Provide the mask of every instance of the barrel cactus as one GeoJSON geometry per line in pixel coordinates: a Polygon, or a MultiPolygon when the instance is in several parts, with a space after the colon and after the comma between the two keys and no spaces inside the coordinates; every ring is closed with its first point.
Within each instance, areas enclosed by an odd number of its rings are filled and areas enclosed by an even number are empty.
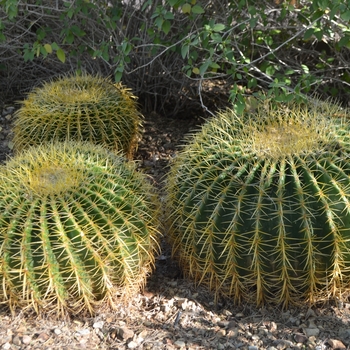
{"type": "Polygon", "coordinates": [[[29,305],[34,306],[38,312],[44,309],[62,312],[86,310],[92,313],[96,304],[106,299],[111,305],[141,289],[154,263],[154,255],[158,249],[158,202],[154,191],[145,176],[135,170],[134,163],[126,162],[124,158],[99,146],[80,142],[64,142],[31,147],[25,152],[21,152],[0,169],[0,302],[13,308],[29,305]]]}
{"type": "Polygon", "coordinates": [[[175,160],[167,180],[167,199],[169,231],[173,252],[186,276],[206,285],[214,291],[216,296],[223,295],[231,298],[237,303],[244,300],[258,304],[268,303],[284,305],[308,301],[313,303],[323,298],[342,296],[350,287],[350,131],[348,112],[327,102],[314,101],[310,106],[293,104],[277,107],[270,101],[253,112],[238,116],[231,110],[222,111],[214,118],[204,124],[201,130],[188,138],[188,143],[175,160]]]}
{"type": "Polygon", "coordinates": [[[129,90],[120,84],[113,84],[108,78],[85,74],[81,75],[69,75],[53,81],[47,82],[42,86],[35,88],[30,92],[25,100],[21,102],[21,106],[16,113],[16,119],[14,125],[14,137],[13,142],[15,152],[33,145],[39,145],[46,141],[63,141],[67,140],[86,141],[102,145],[110,149],[123,151],[130,158],[135,148],[136,148],[142,122],[142,114],[137,110],[136,100],[129,90]]]}

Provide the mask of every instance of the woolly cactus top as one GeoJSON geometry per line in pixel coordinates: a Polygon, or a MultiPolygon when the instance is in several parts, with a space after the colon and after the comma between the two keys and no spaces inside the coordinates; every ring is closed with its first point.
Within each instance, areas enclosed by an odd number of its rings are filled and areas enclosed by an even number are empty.
{"type": "Polygon", "coordinates": [[[210,153],[212,148],[221,147],[226,153],[243,157],[253,156],[262,159],[276,160],[294,155],[305,156],[329,150],[334,147],[335,151],[339,147],[338,143],[349,143],[347,132],[347,120],[341,117],[345,115],[343,110],[336,105],[315,100],[316,105],[278,105],[267,102],[254,113],[248,113],[242,116],[238,116],[232,111],[228,110],[220,112],[214,122],[210,121],[203,126],[200,134],[190,136],[191,152],[196,150],[210,153]]]}

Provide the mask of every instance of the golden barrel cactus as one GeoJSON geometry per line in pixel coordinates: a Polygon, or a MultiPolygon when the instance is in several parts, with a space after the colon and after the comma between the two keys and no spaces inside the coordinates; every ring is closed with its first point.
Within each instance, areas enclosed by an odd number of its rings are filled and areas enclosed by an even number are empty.
{"type": "Polygon", "coordinates": [[[154,255],[158,249],[158,200],[153,188],[144,175],[136,171],[134,163],[125,161],[123,157],[91,143],[67,142],[41,145],[21,152],[0,169],[0,302],[13,308],[17,307],[34,306],[37,311],[53,309],[58,312],[86,310],[92,313],[98,301],[105,300],[113,303],[131,295],[142,287],[154,263],[154,255]]]}
{"type": "Polygon", "coordinates": [[[47,82],[31,91],[25,100],[21,102],[21,106],[16,113],[16,119],[14,125],[14,137],[13,142],[15,151],[19,151],[30,146],[39,145],[47,141],[87,141],[104,146],[112,150],[122,151],[130,158],[137,145],[143,118],[137,107],[136,99],[129,90],[120,84],[113,84],[108,78],[84,74],[80,75],[69,75],[56,80],[47,82]]]}
{"type": "Polygon", "coordinates": [[[197,282],[206,284],[218,295],[225,295],[238,302],[245,300],[259,305],[265,302],[287,305],[307,300],[311,302],[324,298],[339,296],[350,288],[350,136],[349,113],[327,102],[315,101],[309,105],[265,103],[254,112],[238,116],[231,110],[223,111],[206,123],[199,132],[189,138],[189,143],[179,154],[175,160],[167,180],[167,197],[168,219],[174,256],[178,258],[185,274],[197,282]]]}

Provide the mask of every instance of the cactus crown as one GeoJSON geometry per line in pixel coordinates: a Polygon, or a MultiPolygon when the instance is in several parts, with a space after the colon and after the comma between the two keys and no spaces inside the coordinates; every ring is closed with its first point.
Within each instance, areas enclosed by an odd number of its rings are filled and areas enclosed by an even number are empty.
{"type": "Polygon", "coordinates": [[[120,83],[114,84],[108,79],[102,77],[83,74],[82,76],[74,75],[61,78],[54,81],[46,82],[43,86],[35,88],[22,103],[21,107],[16,113],[16,118],[14,128],[14,150],[19,151],[32,145],[38,145],[47,141],[63,141],[67,140],[86,141],[103,145],[109,149],[123,151],[130,158],[137,144],[143,117],[137,108],[136,99],[127,88],[123,87],[120,83]]]}
{"type": "Polygon", "coordinates": [[[305,299],[314,301],[321,297],[339,295],[348,288],[350,280],[349,268],[350,244],[350,128],[347,118],[347,111],[326,102],[317,101],[317,105],[280,105],[270,102],[259,107],[256,112],[238,116],[231,110],[223,111],[206,123],[198,133],[188,137],[189,142],[179,154],[170,171],[166,187],[168,216],[173,253],[178,259],[186,275],[209,286],[217,295],[222,294],[232,297],[238,302],[244,299],[260,304],[266,301],[287,305],[291,302],[299,303],[305,299]]]}
{"type": "Polygon", "coordinates": [[[243,147],[247,149],[251,147],[251,152],[262,158],[279,158],[296,153],[308,153],[318,148],[320,143],[328,143],[329,134],[326,134],[325,122],[324,118],[320,121],[317,115],[311,116],[310,120],[305,121],[300,118],[302,111],[288,110],[279,110],[274,113],[273,118],[268,116],[264,116],[260,112],[258,120],[252,120],[244,137],[243,143],[247,142],[243,147]]]}
{"type": "Polygon", "coordinates": [[[95,304],[100,300],[107,300],[112,303],[137,291],[142,287],[154,263],[154,255],[158,248],[158,202],[154,190],[143,175],[137,172],[134,163],[125,161],[120,155],[110,152],[103,148],[89,143],[66,142],[64,143],[50,143],[29,149],[20,153],[0,169],[0,301],[7,304],[11,307],[31,305],[38,310],[55,308],[61,312],[87,310],[93,312],[95,304]]]}

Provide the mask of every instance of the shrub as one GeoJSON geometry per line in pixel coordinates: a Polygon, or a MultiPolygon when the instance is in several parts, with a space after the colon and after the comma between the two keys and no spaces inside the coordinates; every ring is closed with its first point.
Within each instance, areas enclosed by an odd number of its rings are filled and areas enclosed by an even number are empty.
{"type": "Polygon", "coordinates": [[[46,83],[41,87],[35,88],[22,103],[21,107],[16,113],[16,119],[14,125],[14,149],[18,151],[33,145],[38,145],[47,141],[63,141],[67,140],[86,141],[102,145],[112,150],[121,150],[130,158],[136,146],[140,132],[142,117],[137,108],[135,98],[128,89],[119,84],[113,85],[108,79],[97,76],[84,75],[80,76],[66,76],[60,79],[46,83]]]}
{"type": "Polygon", "coordinates": [[[0,168],[0,301],[11,308],[33,306],[37,312],[53,310],[57,313],[87,311],[93,314],[95,305],[104,300],[111,305],[128,297],[140,289],[152,268],[157,247],[158,229],[158,202],[151,186],[143,175],[137,172],[133,163],[126,162],[121,156],[109,152],[101,147],[87,143],[67,142],[33,147],[19,154],[0,168]]]}
{"type": "Polygon", "coordinates": [[[349,90],[350,74],[347,64],[349,60],[350,34],[349,22],[350,14],[349,4],[341,0],[259,1],[251,0],[223,1],[155,0],[102,1],[38,2],[14,0],[1,0],[0,5],[0,50],[3,54],[0,66],[0,87],[9,94],[18,93],[43,79],[72,70],[85,70],[114,76],[116,81],[122,80],[141,100],[145,110],[166,110],[168,115],[199,106],[214,109],[221,104],[227,105],[228,96],[233,102],[238,113],[244,109],[246,95],[263,90],[268,91],[282,102],[314,92],[328,96],[336,96],[346,103],[349,90]],[[217,93],[213,94],[212,83],[221,81],[220,98],[217,93]]]}
{"type": "Polygon", "coordinates": [[[231,110],[224,110],[205,124],[201,130],[189,139],[189,143],[178,156],[171,169],[167,185],[167,207],[173,253],[178,259],[186,276],[206,285],[218,295],[223,295],[233,298],[236,303],[246,299],[259,305],[265,302],[287,305],[308,300],[312,303],[321,298],[339,296],[349,288],[350,276],[350,179],[350,127],[348,123],[349,113],[334,105],[316,100],[306,105],[277,105],[267,101],[255,111],[240,116],[231,110]]]}

